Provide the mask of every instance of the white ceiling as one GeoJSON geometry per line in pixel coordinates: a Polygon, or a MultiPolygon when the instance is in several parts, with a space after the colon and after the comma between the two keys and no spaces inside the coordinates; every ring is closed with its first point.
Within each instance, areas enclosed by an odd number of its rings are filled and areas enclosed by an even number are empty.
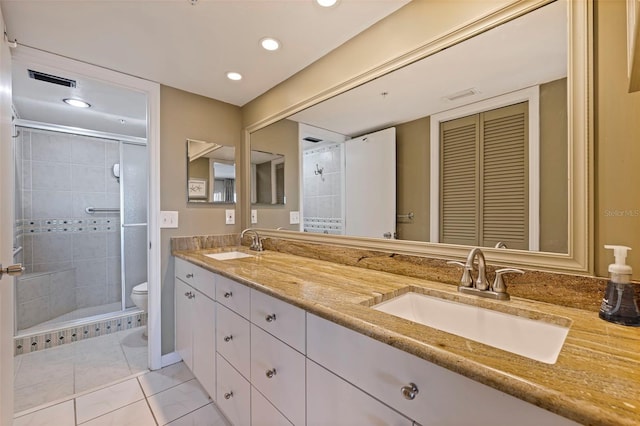
{"type": "Polygon", "coordinates": [[[422,60],[293,115],[292,120],[353,137],[474,102],[535,85],[567,77],[567,1],[557,1],[422,60]],[[445,98],[450,95],[461,92],[473,88],[477,94],[452,101],[445,98]]]}
{"type": "Polygon", "coordinates": [[[410,0],[342,0],[333,8],[322,8],[312,0],[134,0],[116,1],[108,0],[78,1],[6,0],[0,2],[9,38],[25,45],[146,79],[236,105],[241,106],[302,69],[405,4],[410,0]],[[266,35],[281,40],[282,48],[275,52],[267,52],[258,43],[266,35]],[[237,83],[226,79],[227,71],[238,71],[245,77],[237,83]]]}

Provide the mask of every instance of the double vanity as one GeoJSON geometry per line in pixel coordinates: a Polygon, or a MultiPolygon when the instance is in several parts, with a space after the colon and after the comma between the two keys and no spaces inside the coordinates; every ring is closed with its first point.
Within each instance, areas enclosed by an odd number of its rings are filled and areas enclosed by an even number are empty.
{"type": "Polygon", "coordinates": [[[600,320],[594,312],[514,297],[509,300],[494,300],[461,293],[451,285],[268,250],[257,252],[245,246],[196,250],[175,250],[176,350],[223,413],[234,425],[355,425],[471,425],[534,425],[609,424],[632,425],[640,423],[640,355],[638,351],[638,329],[611,324],[600,320]]]}

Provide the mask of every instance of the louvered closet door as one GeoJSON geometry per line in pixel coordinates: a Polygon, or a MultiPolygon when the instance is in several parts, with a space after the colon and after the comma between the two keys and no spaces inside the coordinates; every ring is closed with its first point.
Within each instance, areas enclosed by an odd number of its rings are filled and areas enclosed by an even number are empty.
{"type": "Polygon", "coordinates": [[[529,214],[528,191],[528,162],[528,111],[527,102],[485,112],[481,114],[480,175],[480,245],[492,247],[499,241],[506,243],[508,248],[527,250],[529,246],[528,237],[528,220],[529,214]]]}
{"type": "Polygon", "coordinates": [[[478,185],[479,162],[478,157],[479,149],[478,145],[479,135],[479,115],[470,116],[442,123],[440,130],[441,151],[440,166],[441,173],[440,180],[440,242],[452,244],[477,245],[479,237],[478,210],[479,212],[478,185]]]}

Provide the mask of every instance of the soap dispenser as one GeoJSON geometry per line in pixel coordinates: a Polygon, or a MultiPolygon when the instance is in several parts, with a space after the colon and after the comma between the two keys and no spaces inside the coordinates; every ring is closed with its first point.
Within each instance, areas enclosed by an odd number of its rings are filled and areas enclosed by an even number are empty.
{"type": "Polygon", "coordinates": [[[604,297],[599,312],[599,317],[607,321],[623,325],[632,326],[640,326],[640,284],[631,283],[632,268],[625,263],[627,252],[630,248],[625,246],[609,245],[605,245],[605,249],[611,249],[614,251],[615,263],[609,265],[610,278],[607,284],[604,297]]]}

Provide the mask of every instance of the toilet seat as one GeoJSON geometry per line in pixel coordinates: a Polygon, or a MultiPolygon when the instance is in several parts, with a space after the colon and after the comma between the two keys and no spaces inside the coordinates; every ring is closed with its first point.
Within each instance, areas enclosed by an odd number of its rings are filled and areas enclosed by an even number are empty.
{"type": "Polygon", "coordinates": [[[148,292],[148,286],[147,282],[145,282],[135,286],[132,290],[132,294],[145,294],[145,296],[148,292]]]}

